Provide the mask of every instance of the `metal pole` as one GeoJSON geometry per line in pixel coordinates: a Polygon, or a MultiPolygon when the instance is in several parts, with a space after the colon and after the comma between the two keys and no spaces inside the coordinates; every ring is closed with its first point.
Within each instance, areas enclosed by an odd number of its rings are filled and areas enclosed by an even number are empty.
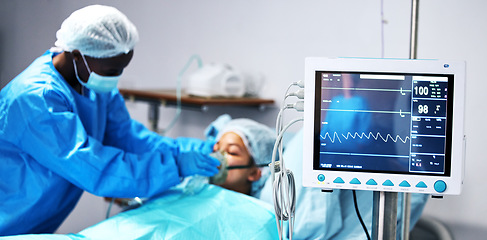
{"type": "MultiPolygon", "coordinates": [[[[409,59],[417,59],[417,49],[418,27],[419,5],[419,0],[412,0],[411,7],[411,19],[410,42],[410,52],[409,59]]],[[[402,218],[402,240],[409,240],[410,217],[410,213],[411,197],[410,193],[403,193],[402,210],[403,208],[401,220],[402,218]]]]}
{"type": "Polygon", "coordinates": [[[398,192],[379,192],[375,191],[373,197],[373,214],[372,239],[377,240],[389,240],[396,239],[397,208],[398,192]]]}
{"type": "Polygon", "coordinates": [[[419,2],[419,0],[412,0],[411,17],[410,41],[410,53],[409,58],[412,59],[416,59],[417,57],[417,43],[418,23],[419,2]]]}
{"type": "Polygon", "coordinates": [[[409,238],[410,218],[410,210],[411,194],[409,193],[404,193],[402,197],[403,197],[402,206],[403,211],[402,212],[402,224],[401,228],[402,234],[402,240],[408,240],[409,238]]]}

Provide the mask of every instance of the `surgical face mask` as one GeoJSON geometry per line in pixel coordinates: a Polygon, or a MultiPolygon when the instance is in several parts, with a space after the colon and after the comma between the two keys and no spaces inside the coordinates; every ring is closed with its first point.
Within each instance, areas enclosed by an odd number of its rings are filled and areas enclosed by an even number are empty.
{"type": "Polygon", "coordinates": [[[120,76],[102,76],[98,74],[93,71],[91,71],[83,54],[81,54],[87,69],[90,74],[87,82],[86,83],[81,80],[78,75],[76,63],[75,62],[73,58],[73,60],[74,68],[76,77],[81,85],[82,85],[92,90],[97,93],[106,93],[111,91],[116,88],[119,80],[120,76]]]}

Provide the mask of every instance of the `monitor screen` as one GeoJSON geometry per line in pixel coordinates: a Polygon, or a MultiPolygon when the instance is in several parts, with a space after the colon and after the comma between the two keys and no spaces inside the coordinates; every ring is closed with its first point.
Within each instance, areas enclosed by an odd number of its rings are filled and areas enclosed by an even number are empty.
{"type": "Polygon", "coordinates": [[[450,175],[449,164],[444,161],[450,161],[448,148],[451,144],[451,124],[447,121],[448,107],[452,106],[453,92],[453,75],[433,75],[402,73],[395,74],[371,72],[367,73],[316,71],[315,80],[317,95],[322,96],[315,99],[315,147],[320,150],[316,152],[314,169],[332,169],[342,171],[361,171],[416,174],[450,175]]]}
{"type": "Polygon", "coordinates": [[[395,180],[398,188],[387,186],[382,190],[412,192],[428,192],[428,188],[400,187],[401,182],[405,186],[421,182],[428,186],[425,181],[430,178],[431,190],[438,193],[434,188],[435,182],[441,179],[451,190],[451,179],[456,178],[458,165],[455,161],[464,161],[451,155],[458,151],[463,152],[463,143],[455,147],[453,138],[456,137],[463,141],[463,115],[464,81],[464,63],[429,60],[346,59],[327,59],[313,58],[307,61],[306,83],[305,134],[309,141],[311,154],[305,154],[307,173],[313,172],[324,177],[331,176],[329,187],[360,189],[381,190],[377,181],[395,180]],[[461,115],[461,123],[455,121],[454,115],[461,115]],[[349,184],[354,178],[361,184],[349,184]],[[376,185],[366,185],[371,178],[376,185]],[[337,178],[341,179],[339,184],[332,182],[337,178]],[[307,90],[312,84],[313,92],[307,90]],[[450,183],[444,182],[447,178],[450,183]]]}

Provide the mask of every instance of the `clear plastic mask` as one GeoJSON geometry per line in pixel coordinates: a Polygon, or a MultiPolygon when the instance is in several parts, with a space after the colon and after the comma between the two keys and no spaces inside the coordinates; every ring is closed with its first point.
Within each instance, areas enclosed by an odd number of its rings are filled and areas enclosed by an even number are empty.
{"type": "Polygon", "coordinates": [[[228,173],[228,168],[227,170],[228,165],[227,161],[226,152],[217,151],[212,153],[209,155],[220,161],[221,164],[219,168],[219,172],[215,175],[209,178],[209,183],[218,185],[223,184],[226,180],[228,173]]]}

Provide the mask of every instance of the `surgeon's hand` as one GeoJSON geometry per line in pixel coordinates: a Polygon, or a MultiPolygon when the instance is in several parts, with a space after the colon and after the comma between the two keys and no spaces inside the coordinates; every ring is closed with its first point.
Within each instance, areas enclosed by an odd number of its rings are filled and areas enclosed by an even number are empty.
{"type": "Polygon", "coordinates": [[[193,138],[192,138],[178,137],[175,142],[177,146],[179,152],[193,151],[197,151],[202,153],[205,154],[209,154],[213,152],[213,147],[216,142],[215,140],[208,140],[204,141],[199,139],[193,138]]]}
{"type": "Polygon", "coordinates": [[[209,154],[213,152],[214,152],[214,145],[215,145],[217,141],[213,140],[206,140],[202,146],[199,150],[201,151],[201,153],[205,154],[209,154]]]}
{"type": "Polygon", "coordinates": [[[191,151],[186,152],[181,152],[176,158],[177,163],[179,170],[180,176],[185,177],[195,175],[209,176],[207,177],[214,176],[219,171],[217,167],[220,165],[220,162],[216,159],[207,155],[203,154],[199,152],[191,151]]]}

